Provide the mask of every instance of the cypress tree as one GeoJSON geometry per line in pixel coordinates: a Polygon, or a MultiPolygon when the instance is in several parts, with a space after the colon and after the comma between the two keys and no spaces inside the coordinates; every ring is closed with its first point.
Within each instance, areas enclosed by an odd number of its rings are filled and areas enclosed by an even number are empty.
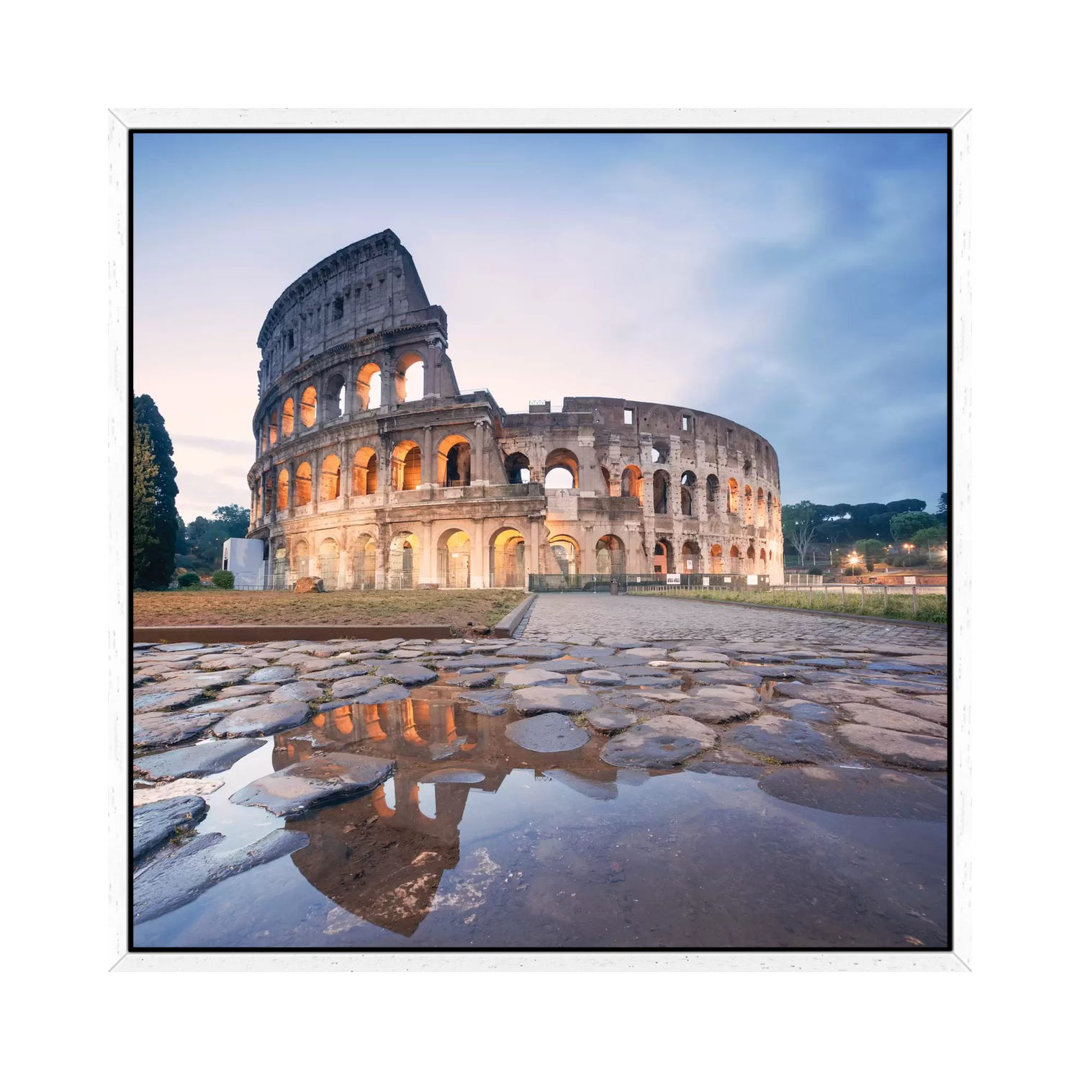
{"type": "Polygon", "coordinates": [[[175,500],[178,491],[175,466],[172,459],[173,447],[163,420],[152,398],[144,394],[134,399],[133,480],[132,504],[133,518],[133,580],[137,587],[162,588],[167,586],[174,568],[177,527],[175,500]],[[139,484],[147,485],[153,496],[153,506],[149,521],[141,524],[135,516],[139,484]],[[145,462],[139,467],[139,455],[148,456],[156,471],[150,478],[145,462]]]}

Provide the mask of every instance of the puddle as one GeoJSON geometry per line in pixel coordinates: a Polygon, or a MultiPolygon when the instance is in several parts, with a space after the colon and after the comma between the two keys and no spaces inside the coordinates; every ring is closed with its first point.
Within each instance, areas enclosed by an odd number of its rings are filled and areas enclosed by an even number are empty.
{"type": "MultiPolygon", "coordinates": [[[[410,947],[655,947],[686,948],[883,947],[946,944],[947,835],[944,822],[838,814],[770,796],[751,777],[673,770],[616,769],[599,759],[606,739],[594,733],[581,749],[547,754],[522,749],[504,734],[516,712],[491,717],[470,712],[460,699],[461,689],[439,683],[414,690],[409,699],[370,706],[343,706],[320,714],[307,724],[272,737],[226,771],[198,833],[223,832],[226,852],[250,844],[278,828],[305,834],[306,847],[214,885],[187,905],[135,927],[135,947],[405,948],[410,947]],[[260,776],[326,751],[394,758],[397,770],[385,784],[367,795],[285,822],[259,808],[233,805],[228,796],[260,776]]],[[[770,701],[775,680],[765,679],[758,692],[770,701]]]]}

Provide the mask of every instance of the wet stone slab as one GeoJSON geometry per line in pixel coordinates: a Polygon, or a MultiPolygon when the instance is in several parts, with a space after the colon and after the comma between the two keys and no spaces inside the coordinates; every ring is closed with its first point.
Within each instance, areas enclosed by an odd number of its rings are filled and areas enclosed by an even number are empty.
{"type": "Polygon", "coordinates": [[[878,768],[850,768],[819,766],[805,766],[775,771],[758,781],[762,790],[779,799],[834,813],[875,817],[895,817],[914,820],[945,821],[947,816],[948,794],[935,784],[917,775],[878,768]]]}
{"type": "Polygon", "coordinates": [[[559,672],[538,668],[525,667],[512,670],[506,673],[501,680],[503,686],[515,689],[536,686],[565,685],[567,681],[566,676],[559,672]]]}
{"type": "Polygon", "coordinates": [[[261,739],[238,738],[226,742],[216,741],[200,743],[192,746],[135,758],[134,771],[155,780],[164,780],[185,777],[201,777],[224,770],[263,744],[261,739]]]}
{"type": "Polygon", "coordinates": [[[438,673],[430,668],[417,663],[407,662],[379,664],[372,673],[382,679],[388,679],[408,687],[421,685],[436,681],[438,677],[438,673]]]}
{"type": "Polygon", "coordinates": [[[588,691],[572,687],[546,686],[539,686],[514,691],[511,697],[512,706],[523,715],[547,712],[558,712],[570,714],[585,712],[600,705],[600,700],[596,695],[588,691]]]}
{"type": "Polygon", "coordinates": [[[196,713],[192,711],[172,713],[138,714],[133,718],[133,745],[142,748],[160,747],[182,743],[194,738],[227,715],[225,709],[217,712],[196,713]]]}
{"type": "Polygon", "coordinates": [[[948,749],[947,740],[858,724],[841,724],[838,728],[838,735],[843,742],[855,749],[874,756],[888,763],[934,771],[944,771],[948,766],[948,749]]]}
{"type": "Polygon", "coordinates": [[[296,817],[317,807],[358,797],[381,785],[394,772],[394,760],[337,752],[318,756],[290,766],[256,780],[231,796],[230,801],[241,805],[260,806],[279,816],[296,817]]]}
{"type": "Polygon", "coordinates": [[[308,706],[302,702],[283,702],[256,706],[231,713],[216,723],[213,728],[214,734],[223,737],[266,735],[298,726],[306,722],[309,716],[308,706]]]}
{"type": "Polygon", "coordinates": [[[834,743],[820,731],[805,722],[766,714],[732,732],[729,738],[738,747],[774,761],[786,764],[795,763],[827,763],[845,759],[845,755],[837,750],[834,743]]]}
{"type": "Polygon", "coordinates": [[[192,827],[204,818],[208,811],[208,804],[200,796],[185,796],[154,802],[134,809],[132,821],[133,833],[133,858],[137,861],[165,843],[181,828],[192,827]]]}
{"type": "Polygon", "coordinates": [[[619,767],[669,768],[709,749],[715,744],[715,733],[705,725],[683,716],[661,715],[643,722],[611,738],[601,753],[601,759],[607,763],[619,767]]]}
{"type": "Polygon", "coordinates": [[[505,729],[506,737],[522,748],[539,753],[555,753],[578,749],[589,741],[589,734],[570,720],[566,715],[556,712],[548,712],[526,717],[508,724],[505,729]]]}

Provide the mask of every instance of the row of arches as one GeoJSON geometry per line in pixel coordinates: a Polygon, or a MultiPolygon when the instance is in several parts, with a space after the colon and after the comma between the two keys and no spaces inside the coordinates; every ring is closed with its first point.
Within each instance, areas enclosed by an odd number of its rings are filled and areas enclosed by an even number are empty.
{"type": "Polygon", "coordinates": [[[673,544],[664,537],[656,541],[653,551],[653,571],[658,573],[713,574],[729,573],[740,574],[767,573],[773,560],[773,551],[762,546],[756,550],[753,541],[749,543],[744,554],[739,544],[731,544],[725,553],[725,545],[717,543],[710,546],[707,558],[702,552],[700,544],[694,540],[687,540],[682,544],[677,563],[673,544]]]}
{"type": "MultiPolygon", "coordinates": [[[[299,395],[299,405],[293,396],[287,397],[280,406],[272,409],[263,426],[259,441],[261,452],[266,452],[280,440],[292,436],[297,430],[297,423],[303,429],[313,428],[317,423],[336,419],[346,414],[347,379],[343,373],[335,372],[326,378],[321,397],[315,385],[310,383],[299,395]]],[[[421,399],[424,395],[425,367],[423,358],[418,353],[409,353],[398,360],[389,379],[389,395],[385,394],[383,387],[384,373],[379,364],[373,361],[365,364],[359,370],[353,388],[355,413],[379,408],[383,404],[397,404],[421,399]]]]}

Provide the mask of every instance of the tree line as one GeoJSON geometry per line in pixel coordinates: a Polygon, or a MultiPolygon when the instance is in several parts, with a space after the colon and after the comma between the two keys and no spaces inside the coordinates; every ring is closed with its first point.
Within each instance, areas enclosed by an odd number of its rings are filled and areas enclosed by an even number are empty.
{"type": "Polygon", "coordinates": [[[211,518],[199,516],[186,526],[176,509],[177,485],[172,443],[161,415],[151,397],[144,394],[133,399],[131,462],[131,566],[133,587],[143,589],[167,588],[179,567],[206,576],[221,567],[222,544],[230,537],[245,536],[249,526],[249,510],[236,504],[216,508],[211,518]]]}
{"type": "Polygon", "coordinates": [[[885,504],[875,503],[822,505],[807,501],[781,506],[785,548],[798,556],[800,563],[805,563],[812,550],[823,548],[852,547],[871,567],[874,560],[883,558],[891,545],[905,551],[904,545],[909,545],[913,551],[926,550],[946,542],[948,535],[948,492],[942,492],[935,513],[926,513],[926,501],[914,499],[899,500],[885,504]]]}

